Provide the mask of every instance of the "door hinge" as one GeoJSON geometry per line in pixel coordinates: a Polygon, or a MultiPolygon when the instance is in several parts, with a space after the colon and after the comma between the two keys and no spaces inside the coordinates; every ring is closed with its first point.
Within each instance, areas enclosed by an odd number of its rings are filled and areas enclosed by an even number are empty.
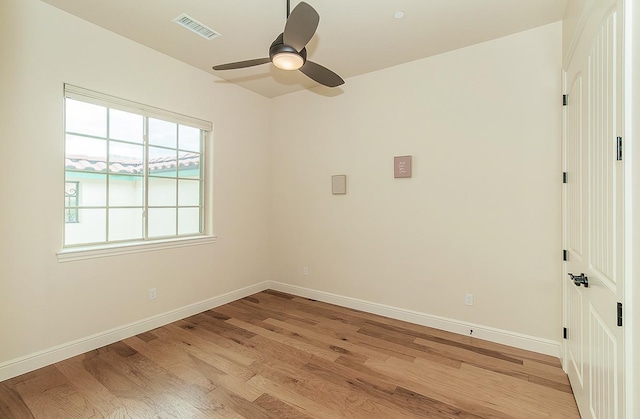
{"type": "Polygon", "coordinates": [[[622,137],[619,137],[619,135],[616,139],[617,143],[617,160],[620,161],[622,160],[622,153],[623,149],[622,142],[622,137]]]}
{"type": "Polygon", "coordinates": [[[622,326],[623,324],[623,316],[622,303],[618,302],[617,305],[617,324],[618,326],[622,326]]]}
{"type": "Polygon", "coordinates": [[[567,329],[565,326],[563,329],[563,339],[567,339],[568,333],[567,334],[567,329]]]}
{"type": "Polygon", "coordinates": [[[562,98],[563,104],[563,106],[567,106],[568,104],[568,95],[566,94],[564,94],[562,98]]]}
{"type": "Polygon", "coordinates": [[[567,172],[563,172],[562,177],[562,183],[565,184],[568,182],[568,177],[567,172]]]}
{"type": "Polygon", "coordinates": [[[563,249],[563,261],[568,261],[568,251],[563,249]]]}

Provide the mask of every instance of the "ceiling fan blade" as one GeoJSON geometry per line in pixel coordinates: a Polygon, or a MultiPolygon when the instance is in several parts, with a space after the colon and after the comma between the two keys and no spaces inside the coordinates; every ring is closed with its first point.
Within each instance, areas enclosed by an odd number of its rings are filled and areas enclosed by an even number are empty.
{"type": "Polygon", "coordinates": [[[319,23],[319,15],[310,5],[304,2],[300,2],[293,10],[287,20],[284,31],[284,44],[295,48],[298,52],[302,50],[314,35],[319,23]]]}
{"type": "Polygon", "coordinates": [[[338,75],[332,71],[314,62],[307,60],[305,64],[299,70],[310,78],[319,83],[328,87],[336,87],[340,85],[344,84],[344,80],[338,75]]]}
{"type": "Polygon", "coordinates": [[[213,66],[213,70],[226,70],[243,68],[248,67],[255,66],[271,62],[270,58],[258,58],[260,59],[255,59],[237,62],[225,64],[221,65],[213,66]]]}

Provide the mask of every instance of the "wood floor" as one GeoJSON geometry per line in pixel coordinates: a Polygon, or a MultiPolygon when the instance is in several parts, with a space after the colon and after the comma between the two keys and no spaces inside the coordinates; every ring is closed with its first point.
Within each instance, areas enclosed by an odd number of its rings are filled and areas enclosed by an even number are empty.
{"type": "Polygon", "coordinates": [[[566,376],[555,358],[272,291],[265,291],[220,307],[0,383],[0,418],[297,418],[479,418],[579,418],[577,408],[566,376]]]}

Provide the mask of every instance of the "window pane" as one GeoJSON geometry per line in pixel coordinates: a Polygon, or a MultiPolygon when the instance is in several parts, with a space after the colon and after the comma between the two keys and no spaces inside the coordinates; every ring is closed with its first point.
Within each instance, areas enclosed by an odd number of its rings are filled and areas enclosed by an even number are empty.
{"type": "Polygon", "coordinates": [[[79,182],[78,199],[78,204],[80,207],[99,206],[106,206],[106,175],[94,173],[76,172],[67,171],[65,175],[65,182],[79,182]]]}
{"type": "Polygon", "coordinates": [[[144,121],[143,116],[113,109],[110,109],[109,114],[109,138],[141,143],[143,142],[143,135],[144,121]]]}
{"type": "Polygon", "coordinates": [[[149,186],[148,203],[149,206],[176,206],[176,180],[172,179],[156,178],[150,177],[148,182],[149,186]]]}
{"type": "Polygon", "coordinates": [[[165,149],[156,147],[149,147],[149,174],[153,176],[176,177],[176,150],[165,149]]]}
{"type": "Polygon", "coordinates": [[[102,137],[106,137],[107,129],[107,108],[100,106],[82,102],[67,98],[66,100],[65,115],[66,115],[65,128],[67,132],[71,132],[102,137]]]}
{"type": "Polygon", "coordinates": [[[143,239],[143,208],[137,208],[135,209],[109,209],[109,241],[127,240],[134,239],[143,239]]]}
{"type": "Polygon", "coordinates": [[[78,203],[79,182],[75,181],[65,181],[65,223],[78,223],[78,203]]]}
{"type": "Polygon", "coordinates": [[[189,152],[179,152],[178,163],[179,161],[178,172],[178,177],[183,178],[200,179],[200,154],[189,152]]]}
{"type": "Polygon", "coordinates": [[[149,118],[149,144],[173,148],[177,148],[177,124],[152,118],[149,118]]]}
{"type": "Polygon", "coordinates": [[[151,237],[172,236],[176,235],[176,208],[150,208],[148,211],[148,236],[151,237]]]}
{"type": "Polygon", "coordinates": [[[107,140],[95,139],[71,135],[66,135],[65,142],[65,165],[66,169],[100,172],[106,171],[107,140]]]}
{"type": "Polygon", "coordinates": [[[200,145],[200,130],[189,126],[179,125],[179,144],[178,148],[185,150],[197,152],[201,152],[200,145]]]}
{"type": "Polygon", "coordinates": [[[83,244],[90,243],[102,242],[106,241],[106,209],[79,209],[78,223],[69,223],[65,224],[65,245],[83,244]]]}
{"type": "Polygon", "coordinates": [[[65,223],[77,223],[78,221],[78,211],[80,211],[76,208],[65,208],[65,223]]]}
{"type": "Polygon", "coordinates": [[[196,234],[200,233],[200,208],[178,208],[178,234],[181,235],[192,234],[196,234]]]}
{"type": "Polygon", "coordinates": [[[109,170],[111,173],[128,174],[143,174],[143,157],[144,149],[142,145],[136,145],[127,143],[123,143],[114,141],[109,141],[109,170]]]}
{"type": "Polygon", "coordinates": [[[144,178],[140,176],[114,175],[109,175],[109,206],[143,206],[144,182],[144,178]]]}
{"type": "Polygon", "coordinates": [[[200,206],[200,182],[197,180],[178,180],[178,206],[200,206]]]}

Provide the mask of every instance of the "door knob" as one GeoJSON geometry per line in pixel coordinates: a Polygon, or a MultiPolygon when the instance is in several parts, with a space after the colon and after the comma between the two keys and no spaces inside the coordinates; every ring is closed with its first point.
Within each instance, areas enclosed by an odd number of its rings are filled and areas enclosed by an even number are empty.
{"type": "Polygon", "coordinates": [[[583,272],[579,275],[575,275],[571,273],[568,273],[568,274],[575,285],[579,287],[582,284],[586,288],[590,287],[589,286],[588,277],[586,277],[583,272]]]}

